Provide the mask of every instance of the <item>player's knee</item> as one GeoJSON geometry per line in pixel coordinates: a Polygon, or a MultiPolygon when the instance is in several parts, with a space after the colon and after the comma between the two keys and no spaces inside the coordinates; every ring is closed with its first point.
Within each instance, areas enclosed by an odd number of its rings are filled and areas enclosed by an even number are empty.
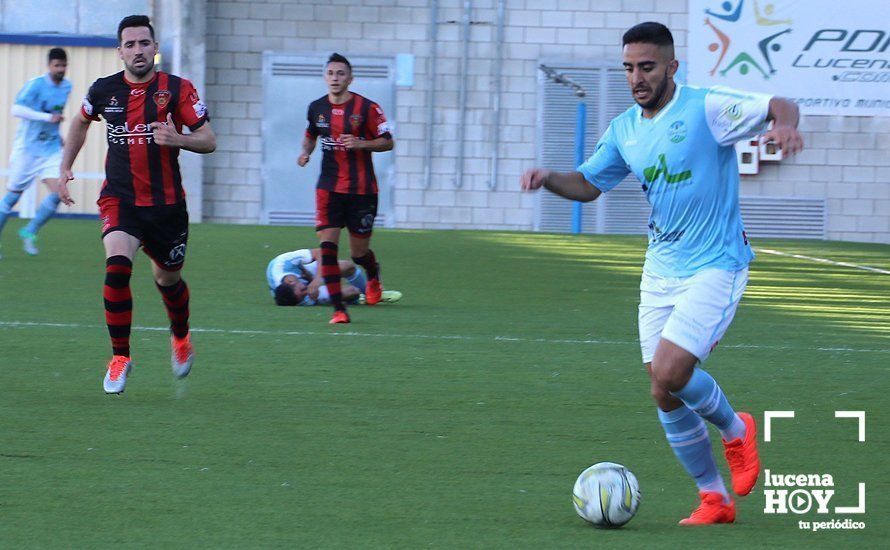
{"type": "Polygon", "coordinates": [[[672,397],[670,392],[653,380],[651,386],[651,396],[658,407],[664,410],[669,406],[672,397]]]}
{"type": "Polygon", "coordinates": [[[667,363],[661,363],[653,360],[652,367],[652,379],[653,387],[657,386],[663,391],[667,393],[681,389],[685,383],[683,380],[682,369],[677,368],[667,363]]]}
{"type": "Polygon", "coordinates": [[[166,287],[171,286],[179,282],[181,276],[178,271],[165,271],[159,269],[155,274],[155,280],[158,285],[166,287]]]}
{"type": "Polygon", "coordinates": [[[652,394],[652,400],[660,407],[665,404],[670,396],[670,392],[665,389],[659,385],[655,383],[655,380],[653,380],[651,385],[650,390],[652,394]]]}

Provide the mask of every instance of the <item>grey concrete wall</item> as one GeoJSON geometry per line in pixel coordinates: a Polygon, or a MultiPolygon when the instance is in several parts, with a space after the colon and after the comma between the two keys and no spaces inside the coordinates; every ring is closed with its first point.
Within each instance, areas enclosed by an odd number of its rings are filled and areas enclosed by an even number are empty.
{"type": "Polygon", "coordinates": [[[0,0],[0,32],[11,33],[58,33],[111,36],[115,34],[118,22],[125,16],[133,14],[151,14],[152,0],[115,0],[111,1],[93,0],[0,0]]]}
{"type": "MultiPolygon", "coordinates": [[[[182,156],[193,217],[220,221],[252,224],[259,220],[261,190],[262,51],[393,55],[406,52],[416,56],[414,86],[397,89],[395,223],[400,227],[531,229],[536,197],[516,192],[516,180],[523,169],[535,163],[538,109],[536,65],[540,58],[586,61],[618,58],[620,34],[628,27],[643,20],[659,20],[671,26],[678,43],[678,58],[685,58],[687,14],[685,0],[579,0],[508,0],[502,60],[502,117],[496,186],[490,190],[495,44],[496,0],[473,0],[467,87],[467,109],[461,113],[458,102],[462,46],[460,28],[463,0],[439,1],[437,96],[433,128],[427,128],[430,47],[429,28],[431,0],[269,0],[265,2],[201,0],[0,0],[0,33],[49,32],[112,35],[120,18],[133,13],[153,13],[167,69],[191,79],[208,102],[219,139],[219,151],[210,157],[182,156]],[[430,187],[424,185],[427,134],[434,134],[430,187]],[[458,129],[462,119],[465,127],[465,160],[458,168],[458,129]],[[72,16],[46,19],[47,10],[72,16]],[[456,188],[458,169],[463,175],[461,189],[456,188]]],[[[743,195],[825,198],[828,208],[828,238],[890,243],[890,118],[810,116],[801,121],[808,149],[798,157],[775,164],[761,164],[761,174],[742,178],[743,195]]]]}

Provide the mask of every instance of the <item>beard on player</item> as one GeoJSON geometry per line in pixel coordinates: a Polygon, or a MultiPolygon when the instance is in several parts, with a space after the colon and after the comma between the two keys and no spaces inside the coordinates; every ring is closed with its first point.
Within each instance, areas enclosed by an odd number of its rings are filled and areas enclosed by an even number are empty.
{"type": "Polygon", "coordinates": [[[140,78],[148,74],[154,67],[154,58],[137,54],[131,63],[126,64],[127,70],[136,77],[140,78]]]}

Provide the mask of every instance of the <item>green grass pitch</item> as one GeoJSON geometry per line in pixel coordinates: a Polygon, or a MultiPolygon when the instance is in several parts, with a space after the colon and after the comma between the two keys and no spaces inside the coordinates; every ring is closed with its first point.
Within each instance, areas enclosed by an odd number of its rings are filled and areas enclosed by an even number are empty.
{"type": "MultiPolygon", "coordinates": [[[[707,365],[738,410],[752,411],[760,424],[763,466],[777,473],[832,473],[836,492],[832,505],[855,506],[857,482],[868,485],[865,516],[765,515],[762,485],[739,502],[737,525],[689,529],[676,526],[696,502],[695,488],[674,459],[657,421],[639,351],[636,324],[639,276],[646,240],[640,237],[378,230],[374,239],[386,287],[405,292],[400,304],[352,308],[352,325],[329,327],[329,308],[274,308],[263,279],[266,262],[280,252],[314,245],[309,228],[193,225],[185,274],[191,289],[196,364],[189,379],[172,380],[166,318],[144,254],[135,264],[133,355],[135,367],[123,396],[104,396],[100,383],[110,351],[100,298],[104,264],[95,220],[55,220],[44,229],[40,257],[26,257],[18,247],[15,219],[4,231],[0,279],[0,546],[7,548],[158,547],[433,548],[692,547],[880,547],[887,539],[888,371],[890,361],[890,275],[784,256],[760,253],[734,324],[707,365]],[[603,532],[584,523],[572,509],[571,488],[580,470],[602,459],[626,464],[640,480],[644,500],[636,518],[623,529],[603,532]],[[818,521],[838,517],[867,522],[865,531],[808,532],[798,528],[799,520],[818,521]],[[763,410],[796,410],[796,419],[776,421],[771,443],[763,443],[763,410]],[[834,410],[866,410],[866,443],[857,442],[856,420],[834,419],[834,410]]],[[[890,270],[890,246],[757,239],[754,246],[890,270]]]]}

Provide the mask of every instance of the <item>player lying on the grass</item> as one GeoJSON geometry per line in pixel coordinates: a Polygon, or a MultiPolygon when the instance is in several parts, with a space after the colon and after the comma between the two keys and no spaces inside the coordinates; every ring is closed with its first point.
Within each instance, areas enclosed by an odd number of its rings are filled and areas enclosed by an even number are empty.
{"type": "MultiPolygon", "coordinates": [[[[323,254],[319,248],[313,249],[302,249],[282,254],[271,260],[267,267],[266,273],[267,281],[275,303],[280,306],[307,306],[331,303],[330,293],[319,270],[323,254]]],[[[341,282],[342,299],[349,303],[366,303],[364,293],[368,283],[367,276],[363,269],[350,260],[339,260],[340,273],[345,282],[341,282]]],[[[383,290],[381,300],[385,303],[392,303],[402,299],[401,291],[383,290]]]]}
{"type": "Polygon", "coordinates": [[[734,522],[735,506],[716,467],[704,418],[720,430],[736,494],[749,495],[755,484],[760,470],[754,418],[748,413],[736,413],[716,381],[698,364],[705,361],[730,324],[747,283],[749,262],[754,258],[742,225],[738,196],[739,178],[734,143],[765,132],[769,120],[775,125],[762,138],[775,142],[787,156],[802,150],[803,142],[796,128],[799,114],[796,104],[773,96],[720,89],[676,85],[673,79],[678,67],[672,35],[663,24],[649,22],[634,26],[623,35],[623,63],[635,105],[611,121],[590,158],[573,172],[559,173],[540,168],[529,169],[521,178],[521,189],[528,191],[543,187],[567,199],[588,202],[616,186],[631,172],[639,179],[652,209],[649,222],[649,243],[640,287],[639,326],[642,358],[651,379],[651,389],[670,448],[699,487],[701,503],[691,516],[679,522],[684,525],[734,522]]]}

